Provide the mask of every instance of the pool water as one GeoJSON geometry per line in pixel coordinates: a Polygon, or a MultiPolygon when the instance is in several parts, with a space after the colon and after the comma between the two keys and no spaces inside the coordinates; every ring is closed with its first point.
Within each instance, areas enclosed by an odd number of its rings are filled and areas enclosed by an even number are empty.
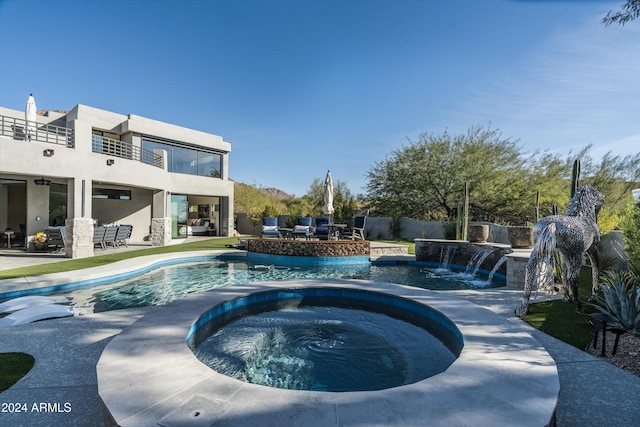
{"type": "Polygon", "coordinates": [[[444,371],[457,358],[443,343],[424,329],[401,320],[379,313],[355,309],[318,306],[309,306],[290,309],[264,312],[237,320],[219,329],[197,347],[196,356],[204,363],[219,373],[245,382],[284,389],[341,392],[352,391],[379,390],[414,383],[444,371]]]}
{"type": "Polygon", "coordinates": [[[63,294],[71,298],[73,305],[82,308],[87,312],[97,312],[154,305],[163,305],[180,298],[188,294],[236,284],[276,280],[329,278],[338,279],[359,279],[395,283],[436,290],[472,289],[503,286],[499,283],[492,282],[462,273],[455,273],[448,270],[427,268],[418,264],[380,265],[375,264],[309,267],[291,267],[271,265],[252,264],[242,260],[231,260],[216,259],[199,262],[193,262],[162,267],[132,278],[107,284],[75,290],[63,294]]]}

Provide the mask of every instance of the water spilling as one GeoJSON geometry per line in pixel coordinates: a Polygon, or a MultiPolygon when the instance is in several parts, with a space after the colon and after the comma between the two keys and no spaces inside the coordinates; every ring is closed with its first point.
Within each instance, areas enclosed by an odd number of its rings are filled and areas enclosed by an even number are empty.
{"type": "Polygon", "coordinates": [[[485,260],[489,256],[498,249],[492,248],[487,248],[476,252],[470,260],[465,271],[465,274],[469,274],[473,277],[475,277],[478,271],[485,260]]]}

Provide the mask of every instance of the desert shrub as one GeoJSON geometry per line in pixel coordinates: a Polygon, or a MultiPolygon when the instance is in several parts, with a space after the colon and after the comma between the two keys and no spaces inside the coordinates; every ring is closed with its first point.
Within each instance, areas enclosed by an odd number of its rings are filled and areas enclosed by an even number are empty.
{"type": "Polygon", "coordinates": [[[635,266],[640,267],[640,202],[635,202],[630,203],[621,222],[621,228],[625,244],[625,251],[629,257],[629,261],[635,266]]]}

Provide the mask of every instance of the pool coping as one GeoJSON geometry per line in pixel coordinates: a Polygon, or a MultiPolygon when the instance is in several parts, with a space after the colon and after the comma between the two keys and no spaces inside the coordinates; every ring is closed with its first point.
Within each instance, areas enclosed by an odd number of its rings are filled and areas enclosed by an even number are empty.
{"type": "Polygon", "coordinates": [[[204,250],[202,251],[189,251],[141,256],[131,258],[100,266],[78,270],[74,270],[65,272],[0,280],[0,299],[12,298],[39,293],[54,292],[62,290],[68,290],[84,286],[94,286],[115,280],[120,280],[136,276],[156,268],[173,264],[212,259],[219,256],[228,254],[239,257],[247,256],[245,251],[213,250],[204,250]]]}
{"type": "Polygon", "coordinates": [[[556,364],[541,344],[521,327],[490,311],[464,300],[433,291],[396,284],[358,280],[308,279],[253,283],[221,288],[190,295],[165,306],[157,307],[124,330],[107,345],[97,365],[98,390],[106,411],[118,425],[212,425],[293,425],[320,426],[357,424],[362,425],[407,425],[464,426],[514,425],[539,427],[549,423],[556,405],[560,386],[556,364]],[[410,299],[438,310],[455,322],[465,342],[459,357],[445,372],[413,384],[372,392],[320,392],[277,389],[241,382],[215,372],[199,361],[187,346],[186,338],[192,324],[203,313],[219,303],[256,292],[301,287],[343,287],[384,293],[410,299]]]}

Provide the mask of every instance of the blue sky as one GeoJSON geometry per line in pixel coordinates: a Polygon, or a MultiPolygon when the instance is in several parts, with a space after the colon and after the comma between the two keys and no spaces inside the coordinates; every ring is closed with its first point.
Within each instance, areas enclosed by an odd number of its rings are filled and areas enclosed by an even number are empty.
{"type": "Polygon", "coordinates": [[[313,181],[331,170],[334,180],[344,181],[353,193],[363,193],[370,166],[425,132],[459,134],[476,125],[501,129],[503,137],[518,140],[524,151],[547,150],[564,155],[593,143],[595,159],[610,150],[619,155],[636,154],[640,149],[640,21],[607,27],[599,23],[609,10],[618,8],[624,1],[446,0],[213,0],[188,1],[144,0],[0,0],[0,105],[23,111],[29,93],[33,93],[39,109],[67,110],[79,103],[123,114],[135,114],[215,134],[232,143],[229,174],[233,180],[265,187],[276,187],[296,196],[304,195],[313,181]]]}

